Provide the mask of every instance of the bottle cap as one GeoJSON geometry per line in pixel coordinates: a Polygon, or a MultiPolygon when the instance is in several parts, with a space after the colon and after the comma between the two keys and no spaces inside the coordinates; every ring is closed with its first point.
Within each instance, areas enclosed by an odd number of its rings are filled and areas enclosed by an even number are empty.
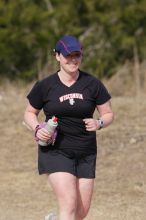
{"type": "Polygon", "coordinates": [[[58,120],[58,118],[54,116],[52,118],[53,122],[57,122],[58,120]]]}

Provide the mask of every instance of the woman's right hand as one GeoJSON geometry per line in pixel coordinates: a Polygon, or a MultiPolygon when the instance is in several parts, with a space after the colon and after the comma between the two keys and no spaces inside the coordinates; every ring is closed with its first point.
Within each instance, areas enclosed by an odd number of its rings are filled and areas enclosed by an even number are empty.
{"type": "Polygon", "coordinates": [[[41,128],[37,131],[36,135],[38,139],[43,141],[47,142],[51,140],[52,136],[48,131],[46,128],[41,128]]]}

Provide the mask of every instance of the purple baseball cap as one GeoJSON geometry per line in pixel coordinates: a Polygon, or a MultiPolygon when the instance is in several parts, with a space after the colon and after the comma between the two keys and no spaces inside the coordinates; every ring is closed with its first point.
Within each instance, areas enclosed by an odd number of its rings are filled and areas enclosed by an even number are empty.
{"type": "Polygon", "coordinates": [[[80,52],[82,55],[82,47],[80,43],[76,37],[70,36],[63,36],[57,43],[55,48],[55,52],[61,53],[64,57],[65,55],[65,57],[73,52],[80,52]]]}

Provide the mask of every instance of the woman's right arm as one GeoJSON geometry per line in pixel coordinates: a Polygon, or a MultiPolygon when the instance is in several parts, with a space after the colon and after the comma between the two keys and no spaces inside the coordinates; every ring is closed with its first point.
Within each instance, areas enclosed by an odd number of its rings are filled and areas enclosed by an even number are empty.
{"type": "Polygon", "coordinates": [[[24,121],[29,128],[34,131],[37,125],[39,124],[38,119],[38,115],[40,111],[41,110],[35,109],[29,102],[28,104],[25,111],[24,116],[24,121]]]}
{"type": "MultiPolygon", "coordinates": [[[[41,110],[36,109],[29,103],[26,108],[24,115],[24,121],[27,126],[33,131],[35,131],[36,126],[39,125],[38,119],[38,115],[40,111],[41,110]]],[[[51,135],[47,130],[47,129],[43,127],[37,131],[37,137],[41,140],[45,141],[49,141],[51,139],[51,135]]]]}

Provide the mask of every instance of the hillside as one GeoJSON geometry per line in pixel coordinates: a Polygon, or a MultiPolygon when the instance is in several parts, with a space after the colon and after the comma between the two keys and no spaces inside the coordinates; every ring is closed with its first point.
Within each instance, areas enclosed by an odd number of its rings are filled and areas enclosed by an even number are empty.
{"type": "MultiPolygon", "coordinates": [[[[113,108],[115,115],[115,121],[110,127],[97,132],[98,148],[98,153],[96,179],[94,195],[91,209],[87,220],[145,220],[146,212],[145,206],[146,202],[146,161],[145,157],[146,151],[146,100],[144,94],[139,97],[131,96],[114,96],[112,100],[113,108]]],[[[0,208],[0,220],[43,220],[45,215],[51,210],[57,211],[56,202],[50,187],[48,186],[46,176],[39,176],[37,172],[37,147],[32,138],[31,132],[22,124],[24,111],[26,103],[25,97],[31,85],[24,87],[7,83],[0,86],[0,133],[1,147],[0,170],[0,199],[1,203],[0,208]]]]}

